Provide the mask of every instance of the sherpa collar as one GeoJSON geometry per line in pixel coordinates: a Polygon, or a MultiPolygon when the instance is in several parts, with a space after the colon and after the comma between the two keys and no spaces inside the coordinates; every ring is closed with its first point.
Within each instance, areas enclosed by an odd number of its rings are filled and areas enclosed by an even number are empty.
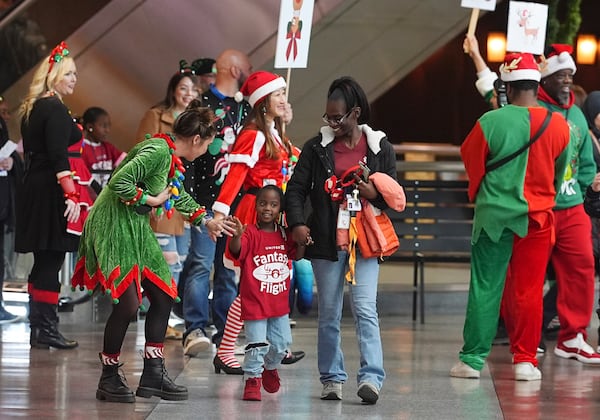
{"type": "MultiPolygon", "coordinates": [[[[359,129],[366,135],[367,143],[369,148],[374,154],[378,154],[381,149],[380,142],[382,138],[386,137],[385,133],[381,131],[376,131],[367,125],[363,123],[362,125],[358,125],[359,129]]],[[[322,136],[321,145],[325,147],[332,142],[335,138],[334,131],[331,127],[327,126],[323,126],[320,130],[322,136]]]]}

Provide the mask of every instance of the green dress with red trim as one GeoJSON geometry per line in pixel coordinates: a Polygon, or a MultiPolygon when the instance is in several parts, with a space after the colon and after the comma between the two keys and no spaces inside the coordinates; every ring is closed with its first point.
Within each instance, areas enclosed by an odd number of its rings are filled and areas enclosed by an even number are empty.
{"type": "MultiPolygon", "coordinates": [[[[145,277],[171,297],[178,300],[176,284],[149,222],[150,208],[145,203],[147,195],[156,196],[170,184],[171,196],[164,206],[164,217],[169,217],[174,207],[193,224],[197,225],[201,223],[206,213],[183,188],[183,167],[179,158],[174,154],[175,146],[170,138],[164,134],[157,135],[136,145],[114,172],[107,186],[99,195],[85,223],[78,251],[79,256],[71,282],[73,287],[85,287],[92,292],[98,286],[117,303],[120,296],[134,282],[141,301],[140,283],[145,277]]],[[[157,213],[163,212],[163,208],[153,209],[157,213]]]]}

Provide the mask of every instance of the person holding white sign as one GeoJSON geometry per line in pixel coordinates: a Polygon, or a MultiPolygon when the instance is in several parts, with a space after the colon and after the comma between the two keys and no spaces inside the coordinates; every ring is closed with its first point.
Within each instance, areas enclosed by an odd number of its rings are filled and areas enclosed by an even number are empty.
{"type": "Polygon", "coordinates": [[[476,88],[480,94],[492,109],[496,109],[499,108],[497,94],[494,88],[494,84],[498,78],[495,72],[491,71],[489,67],[481,55],[477,39],[474,35],[467,34],[463,42],[463,50],[468,52],[475,66],[477,73],[477,79],[475,83],[476,88]]]}
{"type": "MultiPolygon", "coordinates": [[[[227,177],[221,187],[220,192],[212,206],[216,220],[233,213],[244,223],[254,223],[256,218],[254,206],[257,189],[267,185],[277,185],[283,189],[295,165],[299,151],[286,136],[282,134],[282,126],[290,108],[285,94],[286,82],[281,76],[265,71],[256,71],[249,76],[241,87],[241,93],[248,98],[248,102],[252,109],[228,157],[230,164],[227,177]],[[234,207],[240,190],[244,191],[238,206],[234,207]]],[[[243,306],[239,295],[232,303],[227,314],[227,320],[219,348],[213,362],[216,372],[236,373],[232,365],[235,361],[233,353],[233,345],[242,325],[241,311],[243,306]]],[[[227,251],[222,258],[225,265],[238,271],[240,266],[227,251]]]]}

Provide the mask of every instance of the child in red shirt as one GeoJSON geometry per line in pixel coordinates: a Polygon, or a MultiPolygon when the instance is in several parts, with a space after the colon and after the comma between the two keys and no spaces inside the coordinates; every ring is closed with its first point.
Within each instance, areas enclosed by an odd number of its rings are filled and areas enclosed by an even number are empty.
{"type": "Polygon", "coordinates": [[[90,107],[83,114],[84,137],[81,156],[90,171],[104,171],[93,173],[93,180],[92,187],[97,194],[105,187],[110,177],[112,171],[118,165],[125,155],[107,140],[111,127],[111,121],[108,112],[102,108],[98,107],[90,107]]]}
{"type": "Polygon", "coordinates": [[[275,185],[269,185],[260,189],[256,195],[256,205],[257,221],[255,225],[243,225],[237,217],[233,217],[236,224],[235,232],[229,244],[229,251],[239,260],[241,269],[240,292],[244,324],[247,342],[243,367],[246,378],[243,400],[261,401],[261,384],[268,393],[276,393],[280,387],[280,380],[277,369],[286,354],[286,350],[291,343],[291,332],[289,322],[289,294],[291,267],[291,259],[301,259],[304,254],[304,247],[298,246],[278,223],[283,201],[283,191],[275,185]]]}

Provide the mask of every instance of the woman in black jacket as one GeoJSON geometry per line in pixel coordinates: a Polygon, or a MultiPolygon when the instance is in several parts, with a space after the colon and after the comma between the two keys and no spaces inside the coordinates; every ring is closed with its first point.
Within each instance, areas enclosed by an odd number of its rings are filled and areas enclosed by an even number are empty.
{"type": "Polygon", "coordinates": [[[355,269],[355,281],[349,285],[352,308],[361,356],[361,365],[358,372],[358,396],[366,403],[375,404],[385,376],[376,302],[379,268],[377,258],[363,258],[357,249],[355,263],[344,241],[345,228],[348,224],[351,209],[363,198],[382,210],[388,206],[364,172],[362,177],[356,164],[366,165],[371,172],[384,172],[396,180],[395,153],[384,132],[372,130],[367,124],[370,114],[370,107],[363,90],[355,80],[349,77],[342,77],[331,84],[328,92],[326,110],[323,119],[326,124],[317,136],[306,142],[286,191],[286,217],[296,243],[308,245],[305,257],[311,260],[318,291],[319,320],[318,339],[318,365],[323,386],[321,398],[327,400],[342,400],[342,385],[347,379],[341,345],[340,326],[346,271],[351,267],[355,269]],[[309,197],[313,213],[306,219],[303,206],[309,197]]]}

